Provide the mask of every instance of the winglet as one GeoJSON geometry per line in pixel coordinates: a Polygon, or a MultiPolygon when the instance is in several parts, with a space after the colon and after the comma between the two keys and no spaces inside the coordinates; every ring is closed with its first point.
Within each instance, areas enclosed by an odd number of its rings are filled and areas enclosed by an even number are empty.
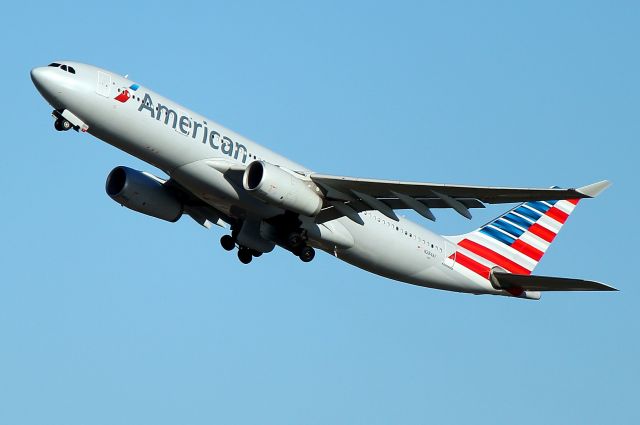
{"type": "Polygon", "coordinates": [[[588,197],[593,198],[597,196],[602,192],[608,188],[611,184],[607,179],[602,181],[598,182],[578,188],[576,191],[588,197]]]}

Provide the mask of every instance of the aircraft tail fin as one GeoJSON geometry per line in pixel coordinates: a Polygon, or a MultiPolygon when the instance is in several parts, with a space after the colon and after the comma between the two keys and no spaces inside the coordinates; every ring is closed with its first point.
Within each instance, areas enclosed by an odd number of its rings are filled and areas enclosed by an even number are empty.
{"type": "Polygon", "coordinates": [[[579,202],[579,199],[552,201],[532,201],[521,204],[504,214],[472,232],[448,238],[457,244],[455,263],[483,275],[488,280],[490,271],[495,269],[521,275],[530,275],[541,259],[548,248],[579,202]]]}

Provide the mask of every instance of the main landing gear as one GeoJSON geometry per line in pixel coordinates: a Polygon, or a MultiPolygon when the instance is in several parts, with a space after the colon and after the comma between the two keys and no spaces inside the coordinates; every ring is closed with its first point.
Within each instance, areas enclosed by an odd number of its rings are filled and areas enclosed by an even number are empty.
{"type": "Polygon", "coordinates": [[[240,247],[239,246],[237,255],[240,262],[244,264],[248,264],[252,261],[253,257],[252,252],[249,248],[244,247],[240,247]]]}
{"type": "Polygon", "coordinates": [[[315,256],[315,251],[312,247],[308,246],[304,246],[301,250],[299,255],[298,255],[300,259],[304,262],[309,262],[313,260],[315,256]]]}
{"type": "Polygon", "coordinates": [[[224,235],[220,240],[220,242],[222,246],[225,250],[230,251],[234,249],[235,247],[235,239],[230,235],[224,235]]]}
{"type": "Polygon", "coordinates": [[[304,237],[301,233],[297,232],[292,232],[287,238],[287,243],[289,250],[297,256],[304,262],[308,262],[312,261],[315,256],[315,250],[311,247],[307,245],[304,237]]]}
{"type": "Polygon", "coordinates": [[[67,120],[61,117],[55,120],[54,125],[55,129],[59,131],[67,131],[71,129],[73,127],[71,123],[67,120]]]}
{"type": "MultiPolygon", "coordinates": [[[[260,257],[263,253],[244,246],[238,245],[238,250],[237,255],[240,262],[244,264],[249,264],[254,257],[260,257]]],[[[220,243],[223,248],[228,251],[231,251],[236,248],[237,241],[233,236],[229,235],[225,235],[220,239],[220,243]]]]}
{"type": "MultiPolygon", "coordinates": [[[[309,262],[313,260],[315,256],[315,250],[311,246],[307,245],[303,236],[299,233],[292,233],[287,239],[287,248],[304,262],[309,262]]],[[[244,264],[249,264],[254,257],[260,257],[263,253],[238,244],[233,235],[225,235],[220,238],[220,243],[223,248],[228,251],[233,251],[237,246],[237,255],[240,262],[244,264]]]]}

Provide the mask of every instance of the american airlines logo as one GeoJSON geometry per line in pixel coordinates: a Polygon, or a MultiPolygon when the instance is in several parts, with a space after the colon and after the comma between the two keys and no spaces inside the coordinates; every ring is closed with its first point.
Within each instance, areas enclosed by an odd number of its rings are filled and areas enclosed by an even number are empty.
{"type": "MultiPolygon", "coordinates": [[[[215,130],[208,128],[206,120],[201,122],[191,119],[188,115],[180,114],[173,109],[160,103],[155,104],[153,100],[149,94],[145,94],[138,108],[139,113],[144,110],[149,111],[149,116],[157,121],[161,121],[167,126],[184,135],[192,139],[208,145],[215,150],[219,150],[223,154],[245,163],[247,161],[248,153],[247,148],[242,144],[234,141],[227,136],[223,136],[215,130]]],[[[125,100],[116,99],[124,103],[131,96],[128,93],[125,100]]],[[[122,96],[125,91],[123,91],[118,97],[122,96]]]]}
{"type": "Polygon", "coordinates": [[[115,100],[117,100],[122,103],[124,103],[130,99],[131,97],[129,90],[135,91],[139,88],[139,84],[133,84],[128,88],[123,88],[119,95],[115,97],[115,100]]]}

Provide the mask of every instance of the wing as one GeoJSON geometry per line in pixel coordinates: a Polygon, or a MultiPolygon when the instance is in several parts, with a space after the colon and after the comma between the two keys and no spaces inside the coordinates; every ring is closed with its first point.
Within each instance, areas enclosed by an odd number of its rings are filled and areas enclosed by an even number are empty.
{"type": "Polygon", "coordinates": [[[357,222],[361,222],[356,212],[367,210],[376,210],[397,221],[394,209],[412,209],[429,219],[436,220],[430,208],[451,208],[467,218],[471,218],[469,208],[483,208],[485,203],[495,204],[502,203],[586,198],[596,196],[611,184],[606,180],[575,189],[545,188],[518,188],[458,185],[367,179],[317,174],[311,174],[310,179],[323,190],[328,206],[322,210],[315,221],[325,222],[342,216],[346,216],[357,222]]]}
{"type": "Polygon", "coordinates": [[[189,215],[196,222],[206,228],[210,228],[214,224],[225,228],[235,222],[235,220],[212,206],[205,203],[179,184],[179,183],[172,179],[165,180],[158,178],[168,188],[181,200],[184,206],[184,213],[189,215]]]}

